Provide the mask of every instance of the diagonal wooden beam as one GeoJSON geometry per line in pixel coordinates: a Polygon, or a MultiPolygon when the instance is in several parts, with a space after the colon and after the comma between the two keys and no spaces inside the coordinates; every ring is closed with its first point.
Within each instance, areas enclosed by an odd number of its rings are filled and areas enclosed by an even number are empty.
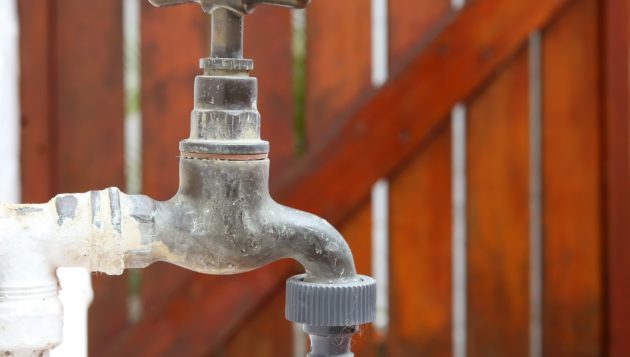
{"type": "Polygon", "coordinates": [[[272,182],[279,201],[321,215],[334,222],[341,222],[356,203],[367,195],[373,183],[393,170],[418,149],[424,141],[448,115],[455,104],[466,99],[509,58],[519,49],[532,31],[545,25],[552,15],[569,0],[541,0],[513,1],[477,0],[462,10],[445,29],[424,48],[418,49],[415,57],[383,88],[370,94],[356,110],[338,125],[337,130],[283,180],[272,182]]]}
{"type": "MultiPolygon", "coordinates": [[[[407,65],[400,69],[385,87],[368,95],[343,118],[327,138],[282,179],[273,182],[273,189],[280,202],[324,216],[335,224],[341,223],[368,194],[373,183],[394,170],[419,148],[423,146],[443,124],[453,105],[467,98],[525,43],[530,33],[548,23],[555,13],[572,0],[530,0],[526,1],[476,0],[455,16],[451,17],[440,33],[416,52],[407,65]]],[[[273,290],[281,287],[284,279],[292,272],[292,268],[277,266],[272,271],[264,270],[248,275],[230,278],[234,282],[220,286],[202,285],[203,277],[197,276],[178,294],[161,308],[155,310],[142,322],[122,335],[109,351],[108,356],[133,355],[150,349],[149,355],[167,355],[175,350],[177,355],[201,355],[213,348],[236,326],[235,317],[246,318],[273,290]]]]}

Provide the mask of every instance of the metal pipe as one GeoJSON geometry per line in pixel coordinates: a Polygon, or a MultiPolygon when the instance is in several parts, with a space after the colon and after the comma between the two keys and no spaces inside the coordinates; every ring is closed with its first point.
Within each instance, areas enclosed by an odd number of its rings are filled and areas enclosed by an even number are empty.
{"type": "Polygon", "coordinates": [[[311,345],[311,350],[307,356],[310,357],[353,357],[354,355],[351,351],[352,336],[359,330],[357,326],[338,327],[314,326],[304,325],[304,331],[309,334],[311,345]]]}
{"type": "Polygon", "coordinates": [[[243,59],[243,19],[242,15],[238,14],[227,8],[217,8],[212,15],[212,26],[211,57],[216,58],[224,58],[243,59]]]}

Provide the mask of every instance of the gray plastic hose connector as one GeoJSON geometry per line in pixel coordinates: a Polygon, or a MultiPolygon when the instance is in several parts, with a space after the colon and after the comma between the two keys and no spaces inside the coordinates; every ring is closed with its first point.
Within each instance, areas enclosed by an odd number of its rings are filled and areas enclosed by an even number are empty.
{"type": "Polygon", "coordinates": [[[376,312],[376,282],[372,277],[358,275],[356,281],[339,284],[329,284],[305,282],[303,274],[288,278],[286,286],[286,318],[290,321],[311,326],[349,326],[365,324],[374,321],[376,312]]]}

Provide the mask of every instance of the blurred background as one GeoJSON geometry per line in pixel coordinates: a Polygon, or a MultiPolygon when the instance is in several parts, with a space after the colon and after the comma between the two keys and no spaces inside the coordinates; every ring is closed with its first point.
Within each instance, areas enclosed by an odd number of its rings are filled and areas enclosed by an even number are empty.
{"type": "MultiPolygon", "coordinates": [[[[377,277],[379,284],[377,323],[364,327],[353,348],[358,356],[630,356],[630,140],[629,95],[630,0],[378,0],[313,0],[307,12],[261,7],[246,19],[245,56],[255,59],[255,76],[259,78],[263,137],[271,142],[271,189],[279,202],[321,215],[338,227],[352,246],[359,272],[377,277]]],[[[61,192],[80,192],[112,186],[166,200],[177,190],[178,141],[188,136],[194,76],[200,73],[198,59],[209,55],[209,19],[194,5],[155,10],[144,0],[0,0],[0,160],[0,189],[3,201],[42,202],[61,192]]],[[[262,270],[233,277],[204,276],[162,264],[116,277],[92,276],[94,299],[89,312],[89,356],[304,356],[307,342],[302,332],[284,319],[284,280],[301,269],[293,262],[280,262],[262,270]]],[[[83,305],[91,299],[89,291],[83,291],[83,305]]]]}

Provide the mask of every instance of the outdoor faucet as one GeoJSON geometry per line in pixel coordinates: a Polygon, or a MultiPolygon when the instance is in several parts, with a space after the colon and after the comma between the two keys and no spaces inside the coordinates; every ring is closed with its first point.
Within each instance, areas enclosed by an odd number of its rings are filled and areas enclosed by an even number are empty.
{"type": "Polygon", "coordinates": [[[193,271],[208,274],[234,274],[257,269],[280,259],[293,258],[304,266],[305,274],[287,280],[286,318],[301,325],[311,337],[312,350],[308,356],[352,356],[350,342],[359,325],[373,321],[375,314],[376,282],[370,277],[357,275],[351,251],[339,232],[320,217],[279,205],[271,198],[268,187],[269,165],[269,143],[260,139],[260,115],[257,110],[257,80],[249,75],[254,61],[243,58],[243,17],[260,4],[271,4],[301,9],[309,3],[305,0],[148,0],[155,6],[175,5],[190,2],[199,3],[205,12],[213,15],[212,48],[211,57],[201,60],[202,75],[196,76],[194,109],[191,116],[190,137],[180,142],[180,183],[178,192],[168,201],[160,202],[143,195],[126,195],[115,188],[78,194],[61,194],[45,204],[0,205],[0,355],[39,355],[61,343],[62,316],[56,273],[57,267],[83,267],[92,272],[120,274],[127,268],[143,268],[157,261],[168,262],[193,271]]]}

